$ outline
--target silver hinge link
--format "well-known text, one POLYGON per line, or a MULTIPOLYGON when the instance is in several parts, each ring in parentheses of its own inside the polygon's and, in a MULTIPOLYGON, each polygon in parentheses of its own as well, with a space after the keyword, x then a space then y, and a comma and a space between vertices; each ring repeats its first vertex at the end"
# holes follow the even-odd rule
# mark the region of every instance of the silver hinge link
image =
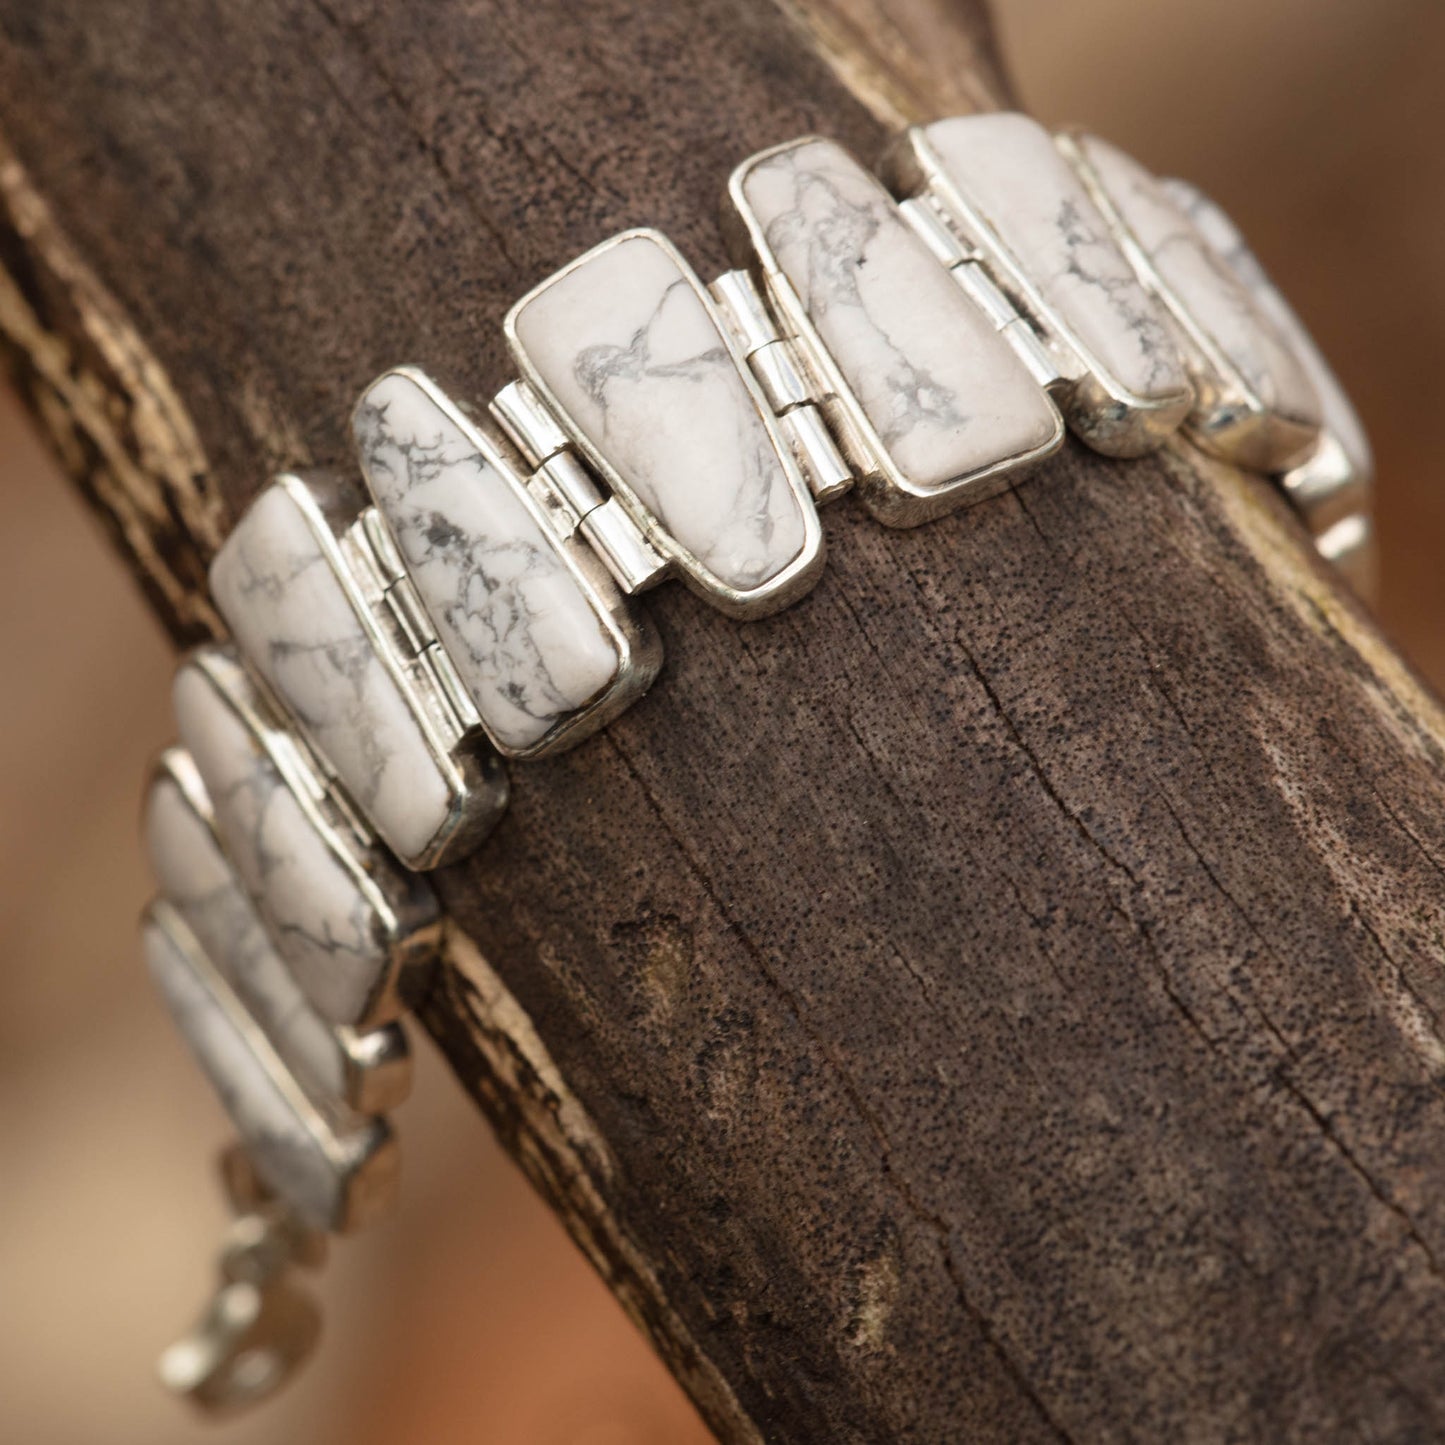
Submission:
POLYGON ((925 194, 900 203, 899 209, 906 221, 937 259, 1013 347, 1039 385, 1049 390, 1068 379, 1028 317, 1020 312, 995 282, 985 263, 984 254, 959 235, 925 194))
POLYGON ((414 684, 426 710, 440 730, 449 749, 480 725, 480 718, 449 657, 441 646, 424 607, 383 520, 375 507, 366 507, 340 538, 340 549, 394 652, 414 684))
POLYGON ((562 538, 578 534, 590 544, 624 592, 632 596, 656 584, 667 574, 668 564, 615 497, 606 497, 596 479, 582 462, 562 428, 528 383, 518 380, 502 388, 491 402, 491 413, 533 470, 526 485, 562 538))
POLYGON ((758 384, 774 416, 779 431, 791 449, 815 501, 821 505, 838 498, 852 487, 855 475, 836 444, 823 415, 826 398, 797 338, 785 337, 748 272, 734 269, 722 275, 708 287, 738 350, 758 384))

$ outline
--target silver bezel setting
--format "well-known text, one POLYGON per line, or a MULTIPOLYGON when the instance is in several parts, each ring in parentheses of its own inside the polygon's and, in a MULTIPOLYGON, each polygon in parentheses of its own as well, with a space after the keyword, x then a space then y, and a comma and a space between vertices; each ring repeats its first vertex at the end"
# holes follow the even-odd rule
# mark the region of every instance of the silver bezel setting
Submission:
MULTIPOLYGON (((347 526, 356 520, 361 508, 345 505, 337 494, 340 484, 330 478, 309 480, 296 473, 283 473, 271 484, 285 492, 300 513, 386 672, 407 700, 429 754, 444 779, 451 798, 449 814, 423 849, 411 856, 398 855, 408 867, 425 872, 472 851, 489 834, 505 809, 509 784, 499 757, 478 731, 473 739, 465 733, 452 744, 439 730, 436 704, 423 697, 397 655, 345 558, 328 512, 347 526)), ((306 734, 305 720, 297 718, 298 730, 306 734)), ((336 779, 337 786, 345 790, 344 781, 336 779)))
POLYGON ((745 197, 744 186, 748 174, 757 166, 777 156, 828 138, 809 135, 757 152, 733 170, 729 178, 722 226, 736 261, 750 269, 772 309, 780 318, 784 335, 797 340, 812 371, 823 384, 822 408, 837 436, 842 452, 860 473, 858 492, 874 519, 893 528, 907 528, 923 524, 1006 490, 1061 447, 1065 432, 1064 420, 1055 407, 1056 426, 1049 439, 1032 450, 987 464, 938 487, 920 487, 899 470, 806 313, 745 197))
MULTIPOLYGON (((409 1096, 412 1074, 410 1048, 402 1025, 394 1019, 364 1030, 327 1026, 336 1043, 345 1097, 337 1102, 362 1113, 385 1112, 409 1096)), ((165 748, 153 765, 147 797, 158 783, 168 782, 177 788, 185 805, 208 832, 220 856, 225 859, 235 887, 244 898, 248 896, 225 851, 224 844, 216 828, 211 802, 192 757, 182 747, 165 748)), ((267 1033, 237 994, 236 1002, 259 1032, 267 1033)), ((278 1062, 289 1075, 293 1073, 277 1053, 278 1062)), ((278 948, 276 953, 295 981, 278 948)), ((180 907, 165 900, 183 918, 180 907)), ((277 946, 267 933, 272 949, 277 946)))
MULTIPOLYGON (((520 459, 497 442, 426 372, 414 364, 403 364, 381 373, 368 387, 352 416, 359 412, 374 385, 389 376, 400 376, 418 387, 449 419, 505 481, 547 538, 584 595, 618 655, 613 681, 584 706, 558 722, 534 744, 522 749, 507 746, 490 732, 483 716, 479 723, 494 748, 505 757, 523 762, 563 752, 585 740, 620 715, 649 689, 664 663, 661 641, 647 617, 621 592, 593 549, 572 534, 566 536, 528 488, 520 459)), ((387 525, 384 511, 378 506, 378 516, 387 525)))
POLYGON ((235 717, 276 769, 311 827, 366 901, 382 933, 378 939, 390 959, 390 968, 375 983, 360 1014, 355 1019, 331 1021, 363 1032, 397 1018, 406 1007, 402 998, 436 962, 442 930, 442 913, 434 894, 423 878, 399 867, 398 875, 411 885, 404 897, 393 899, 379 884, 366 862, 366 852, 384 847, 369 830, 362 836, 351 816, 340 811, 299 735, 284 723, 263 682, 252 675, 230 647, 209 643, 183 656, 177 676, 190 668, 203 678, 218 701, 235 717))
POLYGON ((1321 427, 1307 424, 1271 409, 1245 379, 1195 315, 1162 276, 1120 212, 1085 151, 1086 134, 1074 130, 1056 136, 1056 145, 1078 174, 1091 198, 1109 223, 1114 238, 1148 291, 1164 306, 1184 346, 1196 392, 1195 405, 1183 427, 1202 450, 1239 465, 1272 473, 1287 470, 1307 457, 1321 435, 1321 427))
POLYGON ((1126 387, 1098 360, 1061 313, 1047 299, 987 216, 959 189, 928 138, 926 126, 912 126, 892 145, 884 157, 883 172, 896 195, 910 197, 933 196, 957 235, 980 254, 1004 292, 1043 333, 1047 344, 1063 352, 1064 374, 1053 389, 1064 408, 1070 427, 1092 448, 1106 455, 1132 458, 1154 449, 1178 428, 1194 405, 1194 393, 1188 386, 1167 400, 1139 396, 1126 387))
MULTIPOLYGON (((322 1109, 310 1097, 278 1055, 270 1041, 204 951, 180 913, 166 899, 156 899, 144 912, 142 924, 160 930, 179 954, 211 1001, 241 1040, 301 1126, 321 1152, 338 1181, 337 1206, 331 1217, 306 1223, 340 1233, 350 1233, 382 1215, 394 1201, 399 1152, 387 1120, 322 1109)), ((280 1200, 287 1200, 286 1181, 265 1180, 280 1200)))
POLYGON ((729 616, 746 620, 770 615, 797 600, 816 584, 825 560, 821 526, 808 485, 761 388, 739 350, 729 326, 710 293, 687 261, 667 237, 653 228, 636 228, 617 234, 578 257, 534 287, 509 309, 503 325, 507 347, 525 379, 561 426, 569 440, 626 509, 650 543, 669 563, 668 571, 729 616), (653 242, 673 261, 706 312, 735 367, 773 446, 803 519, 804 535, 800 551, 785 567, 757 588, 737 589, 721 581, 668 532, 599 448, 593 445, 539 373, 518 335, 517 320, 528 305, 556 284, 608 250, 640 237, 653 242))

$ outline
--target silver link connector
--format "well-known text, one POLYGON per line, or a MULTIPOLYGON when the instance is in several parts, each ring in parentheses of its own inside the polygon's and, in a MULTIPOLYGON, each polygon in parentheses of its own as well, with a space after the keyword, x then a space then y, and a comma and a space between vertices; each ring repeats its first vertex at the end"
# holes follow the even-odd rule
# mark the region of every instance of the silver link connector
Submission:
POLYGON ((970 261, 951 267, 951 274, 963 289, 986 314, 997 330, 1003 330, 1019 318, 1019 313, 982 266, 975 262, 970 261))
POLYGON ((1002 332, 1022 359, 1037 383, 1047 390, 1069 379, 1061 369, 1052 353, 1026 319, 1019 317, 1002 328, 1002 332))
POLYGON ((549 489, 574 515, 578 525, 607 500, 591 474, 571 451, 563 451, 553 456, 538 469, 538 476, 544 479, 549 489))
POLYGON ((374 560, 387 586, 407 576, 405 567, 384 519, 375 507, 368 507, 361 514, 359 519, 374 560))
POLYGON ((901 202, 898 208, 904 219, 937 260, 950 269, 977 256, 977 251, 964 243, 948 225, 930 201, 924 195, 901 202))
POLYGON ((398 622, 413 652, 419 654, 435 639, 432 625, 414 585, 408 577, 402 577, 392 583, 385 594, 387 602, 398 622))
POLYGON ((749 355, 747 361, 762 389, 770 407, 779 416, 812 400, 811 390, 795 360, 791 347, 784 341, 776 340, 767 343, 749 355))
POLYGON ((725 273, 712 283, 709 289, 745 359, 779 338, 779 333, 753 280, 744 270, 734 270, 725 273))
POLYGON ((582 521, 580 529, 624 591, 630 595, 646 590, 664 578, 668 567, 667 560, 656 551, 615 497, 589 512, 582 521))
POLYGON ((492 414, 532 467, 539 467, 570 446, 569 438, 530 385, 517 379, 501 389, 489 406, 492 414))
POLYGON ((792 449, 815 501, 821 505, 836 499, 851 489, 854 482, 853 471, 838 449, 819 410, 813 405, 797 407, 778 418, 778 425, 792 449))

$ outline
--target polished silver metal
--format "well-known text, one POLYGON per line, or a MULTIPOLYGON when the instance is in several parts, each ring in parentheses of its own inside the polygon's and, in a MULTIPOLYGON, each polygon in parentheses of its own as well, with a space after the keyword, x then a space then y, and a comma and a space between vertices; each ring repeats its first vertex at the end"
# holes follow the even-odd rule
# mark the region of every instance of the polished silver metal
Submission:
POLYGON ((793 407, 778 418, 779 429, 791 446, 817 504, 822 505, 846 494, 855 484, 854 472, 839 450, 818 407, 811 405, 793 407))
POLYGON ((162 1353, 156 1369, 163 1387, 209 1414, 229 1414, 257 1404, 274 1395, 313 1354, 320 1335, 322 1317, 313 1299, 281 1275, 263 1285, 244 1280, 223 1282, 192 1330, 162 1353))
POLYGON ((535 469, 570 446, 570 439, 527 381, 517 380, 507 384, 493 398, 489 408, 514 443, 535 469))
MULTIPOLYGON (((446 627, 445 617, 434 621, 415 582, 406 574, 402 539, 391 536, 381 496, 363 453, 362 469, 377 498, 376 526, 385 533, 399 572, 386 596, 403 595, 410 628, 425 630, 438 673, 447 672, 441 688, 455 708, 465 705, 469 726, 481 726, 501 755, 520 760, 537 759, 576 746, 623 712, 649 688, 662 665, 662 645, 646 616, 625 595, 647 584, 641 572, 657 573, 661 567, 631 523, 614 530, 612 504, 605 501, 568 446, 557 447, 554 428, 531 389, 514 384, 495 413, 508 418, 507 429, 524 441, 531 455, 524 459, 482 428, 442 387, 418 367, 404 366, 383 373, 358 402, 358 416, 375 390, 389 383, 399 397, 418 396, 434 417, 451 428, 474 460, 515 500, 517 525, 537 538, 538 558, 550 552, 617 659, 609 682, 526 746, 514 745, 488 720, 479 676, 477 695, 440 642, 438 627, 446 627), (525 463, 535 459, 536 470, 529 480, 525 463), (550 497, 540 499, 533 483, 545 488, 550 497)), ((491 531, 473 536, 469 545, 474 555, 490 544, 504 550, 513 536, 491 531)), ((494 514, 487 515, 487 526, 497 526, 494 514)), ((447 517, 448 526, 460 526, 456 517, 447 517)), ((481 496, 473 484, 468 500, 481 496)))
MULTIPOLYGON (((751 171, 793 151, 820 143, 810 137, 762 150, 736 168, 729 179, 723 216, 725 236, 735 257, 746 263, 781 333, 791 340, 817 384, 821 407, 843 455, 860 478, 862 500, 876 518, 890 527, 916 526, 1003 491, 1059 449, 1064 435, 1064 420, 1051 405, 1053 425, 1039 442, 1009 454, 981 456, 944 484, 922 486, 899 465, 823 339, 780 262, 766 229, 746 197, 746 184, 751 171)), ((914 210, 901 212, 900 219, 929 255, 940 259, 940 237, 914 210)), ((896 203, 879 187, 880 197, 896 208, 896 203)))
POLYGON ((747 361, 775 414, 781 415, 812 400, 811 390, 794 358, 792 348, 783 340, 774 340, 748 354, 747 361))
MULTIPOLYGON (((210 953, 211 961, 286 1066, 321 1108, 342 1104, 365 1112, 389 1110, 408 1096, 411 1079, 410 1051, 400 1023, 393 1020, 364 1031, 338 1030, 312 1008, 228 858, 204 784, 190 754, 174 746, 164 751, 154 766, 150 791, 152 809, 168 792, 183 811, 165 816, 182 821, 188 838, 152 839, 153 857, 162 892, 210 953), (167 861, 183 847, 187 855, 174 864, 187 870, 185 877, 167 877, 167 861)), ((153 833, 159 820, 150 819, 153 833)))
MULTIPOLYGON (((276 1197, 309 1228, 346 1233, 360 1228, 388 1211, 394 1201, 398 1160, 394 1138, 386 1121, 319 1105, 297 1079, 206 952, 181 914, 165 899, 151 903, 142 926, 164 948, 167 966, 182 970, 190 991, 212 1021, 203 1035, 180 1013, 175 1014, 187 1041, 231 1117, 258 1173, 276 1197), (285 1135, 269 1132, 277 1120, 284 1122, 285 1135)), ((176 1011, 176 995, 165 993, 167 1004, 176 1011)))
POLYGON ((928 126, 915 126, 906 131, 886 153, 882 172, 896 194, 912 197, 901 206, 910 222, 943 261, 1014 341, 1034 375, 1057 397, 1073 430, 1092 447, 1108 455, 1133 456, 1153 449, 1178 428, 1194 401, 1187 384, 1163 395, 1141 395, 1122 382, 1093 352, 1070 321, 1048 298, 1001 230, 998 217, 987 215, 952 174, 930 139, 928 126), (1013 317, 1027 318, 1022 326, 1013 317))
POLYGON ((747 619, 769 615, 797 600, 815 585, 824 562, 822 535, 807 482, 789 445, 779 432, 775 416, 759 382, 740 351, 726 316, 683 256, 665 235, 647 227, 616 234, 549 277, 517 302, 504 320, 504 333, 510 351, 531 391, 566 433, 574 449, 605 484, 611 499, 584 518, 584 529, 626 591, 640 591, 672 575, 730 616, 747 619), (721 579, 696 552, 685 546, 643 500, 606 450, 578 424, 541 372, 519 332, 525 311, 550 291, 614 249, 644 239, 666 255, 711 322, 736 367, 738 380, 748 395, 776 455, 801 518, 803 542, 793 560, 765 581, 750 587, 738 587, 721 579))
MULTIPOLYGON (((459 711, 459 690, 438 678, 439 652, 428 646, 418 650, 401 622, 401 607, 387 598, 393 582, 387 558, 374 547, 375 528, 363 515, 366 503, 355 487, 335 476, 283 474, 253 503, 211 566, 213 593, 250 666, 308 740, 312 754, 334 786, 348 797, 349 811, 363 818, 409 868, 427 870, 472 851, 492 830, 505 807, 508 785, 501 761, 470 713, 459 711), (230 558, 262 504, 283 497, 299 518, 354 619, 358 640, 364 640, 412 719, 417 737, 446 800, 423 835, 403 834, 362 803, 373 778, 360 772, 360 763, 345 777, 329 754, 312 698, 289 697, 272 650, 289 640, 271 636, 268 619, 245 615, 252 602, 245 577, 237 575, 241 557, 230 558)), ((303 628, 307 618, 292 614, 288 620, 303 628)))
POLYGON ((822 506, 845 495, 855 485, 854 469, 844 457, 827 426, 822 409, 828 398, 796 338, 785 335, 752 277, 745 270, 731 270, 712 282, 710 291, 737 347, 755 376, 777 420, 778 429, 791 448, 816 504, 822 506))
POLYGON ((328 1237, 305 1226, 284 1208, 272 1203, 265 1207, 239 1213, 224 1232, 219 1252, 218 1263, 221 1276, 227 1282, 246 1282, 262 1286, 293 1265, 316 1269, 324 1262, 328 1251, 328 1237))
POLYGON ((993 281, 988 271, 977 261, 962 261, 950 269, 953 277, 1000 331, 1019 319, 1019 313, 993 281))
POLYGON ((730 270, 717 278, 709 287, 736 340, 740 354, 745 358, 780 339, 777 322, 769 312, 761 294, 746 270, 730 270))
POLYGON ((311 1297, 294 1286, 291 1276, 296 1269, 315 1270, 326 1260, 326 1237, 304 1226, 275 1199, 239 1146, 232 1146, 223 1153, 221 1173, 234 1216, 218 1252, 218 1288, 197 1323, 158 1359, 158 1373, 164 1387, 210 1414, 225 1414, 259 1402, 284 1384, 313 1352, 320 1334, 320 1312, 311 1297))
POLYGON ((438 647, 433 626, 375 507, 365 507, 339 537, 339 548, 357 582, 374 619, 386 635, 415 692, 416 705, 430 717, 449 751, 455 750, 480 723, 478 713, 456 677, 449 657, 438 647))
POLYGON ((579 460, 572 441, 529 382, 518 379, 499 390, 489 408, 534 470, 527 485, 537 502, 546 509, 549 525, 565 539, 580 531, 620 588, 630 596, 649 590, 667 576, 670 565, 627 512, 604 494, 591 471, 579 460))
POLYGON ((209 708, 222 720, 233 720, 241 741, 253 751, 249 765, 257 791, 282 790, 255 804, 254 817, 244 816, 234 796, 210 805, 211 823, 271 937, 313 1007, 332 1023, 365 1033, 396 1018, 436 962, 442 915, 434 893, 422 877, 401 867, 356 815, 343 810, 340 794, 321 769, 299 732, 285 720, 230 647, 213 644, 197 649, 182 660, 175 686, 176 710, 188 752, 202 782, 234 794, 247 760, 234 758, 227 739, 218 736, 209 708), (291 867, 330 875, 312 879, 310 898, 317 900, 315 917, 302 923, 282 890, 298 880, 275 877, 279 852, 291 867), (289 822, 299 829, 296 839, 279 836, 289 822), (348 950, 339 947, 350 931, 356 937, 348 950), (313 947, 314 937, 327 941, 325 947, 313 947), (315 952, 326 960, 318 970, 315 952))
POLYGON ((528 381, 513 381, 496 394, 490 408, 525 458, 536 468, 527 486, 546 511, 551 528, 565 539, 580 531, 619 587, 630 596, 649 590, 668 575, 669 563, 620 504, 605 495, 594 476, 578 458, 571 440, 528 381))
POLYGON ((976 248, 967 244, 959 234, 949 226, 940 213, 937 205, 927 192, 898 201, 898 209, 905 220, 943 266, 949 270, 968 261, 978 259, 980 254, 976 248))
POLYGON ((672 558, 651 540, 620 498, 614 496, 587 514, 580 527, 622 590, 629 595, 635 595, 651 589, 665 579, 672 571, 672 558))

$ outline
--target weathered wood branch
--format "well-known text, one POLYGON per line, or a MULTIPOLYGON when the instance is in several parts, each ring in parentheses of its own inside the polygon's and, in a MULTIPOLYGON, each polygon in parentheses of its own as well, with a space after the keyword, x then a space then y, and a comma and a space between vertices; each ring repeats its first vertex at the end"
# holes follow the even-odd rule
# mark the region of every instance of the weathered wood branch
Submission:
MULTIPOLYGON (((670 659, 659 687, 603 736, 556 763, 514 769, 514 806, 493 841, 438 881, 452 913, 490 962, 461 938, 424 1017, 468 1090, 727 1441, 1437 1440, 1445 1436, 1445 907, 1445 727, 1438 707, 1314 563, 1285 507, 1264 486, 1178 450, 1126 466, 1073 449, 1018 491, 916 532, 886 533, 846 504, 826 516, 832 567, 814 595, 772 621, 738 626, 675 587, 653 601, 670 659)), ((497 324, 509 300, 574 254, 626 224, 658 224, 704 269, 723 263, 714 217, 722 178, 750 150, 815 129, 872 155, 889 121, 1001 97, 980 5, 926 0, 699 0, 254 3, 243 7, 0 2, 0 128, 16 154, 2 169, 0 329, 42 423, 116 531, 178 638, 206 630, 201 569, 223 526, 276 465, 345 462, 349 401, 383 365, 416 359, 485 396, 507 376, 497 324)))

